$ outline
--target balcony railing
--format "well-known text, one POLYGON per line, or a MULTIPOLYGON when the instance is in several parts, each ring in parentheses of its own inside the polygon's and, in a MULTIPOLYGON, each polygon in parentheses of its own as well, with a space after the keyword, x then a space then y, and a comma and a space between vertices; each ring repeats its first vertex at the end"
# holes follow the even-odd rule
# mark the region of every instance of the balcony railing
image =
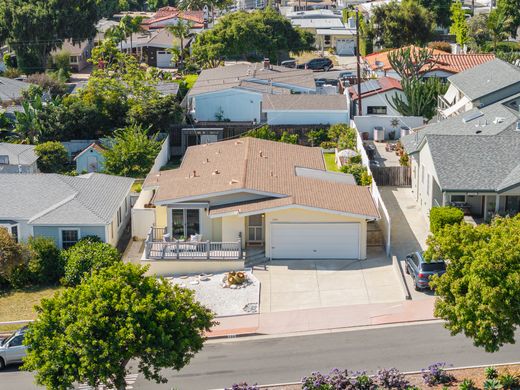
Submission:
POLYGON ((204 260, 243 259, 242 244, 242 240, 240 236, 237 241, 231 242, 195 241, 169 240, 165 237, 166 229, 162 228, 151 227, 147 236, 145 243, 145 255, 146 259, 185 260, 204 260))

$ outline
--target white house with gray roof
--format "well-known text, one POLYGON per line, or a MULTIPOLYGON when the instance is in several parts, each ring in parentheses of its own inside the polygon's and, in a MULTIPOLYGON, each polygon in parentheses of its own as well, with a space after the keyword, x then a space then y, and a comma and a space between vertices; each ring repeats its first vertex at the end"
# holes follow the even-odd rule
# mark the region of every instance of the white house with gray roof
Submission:
POLYGON ((74 177, 55 174, 0 174, 0 227, 6 228, 10 234, 20 241, 25 241, 31 236, 51 237, 60 248, 68 248, 83 237, 92 235, 97 236, 104 242, 116 245, 122 235, 130 217, 130 190, 134 179, 93 173, 74 177))
POLYGON ((499 59, 495 59, 460 73, 454 75, 448 78, 450 85, 444 96, 439 96, 438 103, 438 118, 443 119, 461 114, 474 108, 481 108, 502 100, 515 94, 520 93, 520 67, 508 63, 499 59))
POLYGON ((0 143, 0 173, 38 173, 37 163, 38 157, 34 151, 34 145, 15 144, 7 143, 0 143))
POLYGON ((400 139, 411 158, 412 176, 412 191, 424 214, 428 215, 432 206, 453 205, 459 207, 468 215, 489 220, 494 214, 513 215, 520 212, 520 93, 502 101, 480 108, 474 108, 464 113, 427 126, 408 136, 400 139))
POLYGON ((268 60, 263 63, 244 63, 203 70, 183 102, 192 118, 197 122, 242 122, 254 124, 261 123, 269 123, 273 124, 282 123, 286 125, 297 124, 303 124, 307 125, 337 123, 340 119, 344 122, 348 116, 348 108, 345 96, 337 96, 333 98, 319 95, 312 70, 289 68, 271 65, 268 60), (309 111, 312 106, 312 115, 300 115, 305 111, 309 111))

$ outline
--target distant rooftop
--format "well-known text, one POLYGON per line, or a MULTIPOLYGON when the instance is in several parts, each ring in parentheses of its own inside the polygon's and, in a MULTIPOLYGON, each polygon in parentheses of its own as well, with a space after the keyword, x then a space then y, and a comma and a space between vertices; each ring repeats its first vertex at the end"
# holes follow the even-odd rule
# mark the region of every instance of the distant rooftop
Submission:
POLYGON ((9 143, 0 143, 0 156, 7 156, 9 165, 32 165, 38 158, 34 151, 34 145, 15 144, 9 143))
POLYGON ((30 84, 25 82, 12 79, 4 77, 0 77, 0 102, 8 102, 17 100, 22 98, 22 91, 23 91, 29 88, 30 84))

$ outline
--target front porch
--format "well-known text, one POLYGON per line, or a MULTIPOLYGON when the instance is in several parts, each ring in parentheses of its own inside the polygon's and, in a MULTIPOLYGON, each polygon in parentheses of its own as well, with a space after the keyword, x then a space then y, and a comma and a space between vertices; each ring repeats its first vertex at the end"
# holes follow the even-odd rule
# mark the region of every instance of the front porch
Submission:
POLYGON ((472 217, 476 222, 481 221, 488 222, 492 220, 494 216, 514 216, 520 212, 520 195, 479 194, 469 193, 463 193, 455 194, 443 193, 443 204, 452 206, 461 209, 466 217, 472 217))
POLYGON ((242 238, 239 236, 236 241, 228 242, 200 241, 188 241, 173 239, 170 240, 166 228, 151 227, 145 241, 144 259, 161 260, 223 260, 227 259, 234 260, 239 260, 244 258, 244 254, 242 248, 242 238))

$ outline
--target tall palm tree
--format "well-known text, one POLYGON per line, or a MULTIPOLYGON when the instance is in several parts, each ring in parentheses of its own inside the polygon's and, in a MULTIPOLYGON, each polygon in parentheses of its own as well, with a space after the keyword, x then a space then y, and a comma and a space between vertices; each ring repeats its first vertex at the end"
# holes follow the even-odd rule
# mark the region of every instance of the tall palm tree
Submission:
POLYGON ((105 38, 112 40, 115 44, 119 44, 120 46, 121 52, 123 49, 122 44, 125 39, 125 34, 121 27, 118 25, 117 25, 110 27, 105 33, 105 38))
POLYGON ((133 34, 143 30, 142 29, 141 24, 144 18, 140 16, 136 17, 131 17, 130 15, 126 15, 120 20, 119 27, 122 31, 124 35, 125 42, 128 37, 130 38, 130 53, 133 53, 133 34))
POLYGON ((166 28, 174 37, 179 38, 180 42, 179 57, 179 68, 181 69, 183 68, 184 54, 185 51, 184 46, 184 40, 191 35, 191 23, 179 18, 177 24, 168 26, 166 28))
POLYGON ((498 8, 494 8, 490 13, 488 17, 487 24, 493 43, 493 52, 496 53, 497 48, 497 44, 508 37, 507 31, 506 33, 509 20, 506 16, 503 11, 498 8))

